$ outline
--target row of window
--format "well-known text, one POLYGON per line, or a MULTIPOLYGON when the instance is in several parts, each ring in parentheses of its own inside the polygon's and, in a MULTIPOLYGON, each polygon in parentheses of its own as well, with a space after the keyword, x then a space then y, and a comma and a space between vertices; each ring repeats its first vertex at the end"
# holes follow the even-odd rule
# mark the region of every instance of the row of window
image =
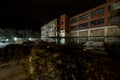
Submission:
POLYGON ((108 20, 110 22, 120 22, 120 15, 116 15, 109 17, 108 20))
MULTIPOLYGON (((84 14, 80 16, 79 15, 79 19, 77 18, 73 18, 71 19, 71 23, 77 22, 79 20, 84 20, 88 19, 89 15, 87 12, 86 14, 84 14)), ((102 7, 102 8, 96 10, 92 12, 91 11, 91 15, 92 17, 97 16, 103 14, 104 14, 104 8, 106 7, 102 7)))
POLYGON ((83 29, 89 28, 88 27, 88 23, 82 23, 82 24, 71 26, 71 30, 77 30, 78 28, 83 29))
MULTIPOLYGON (((91 14, 91 18, 92 17, 104 14, 105 10, 105 7, 101 7, 103 8, 100 8, 92 12, 91 12, 90 16, 91 14)), ((76 18, 72 18, 71 21, 71 23, 77 22, 79 20, 84 20, 88 19, 89 15, 90 14, 86 13, 82 15, 77 18, 76 16, 76 18)), ((117 2, 113 4, 108 6, 108 10, 110 11, 114 9, 119 9, 120 7, 120 1, 118 2, 117 2)))
POLYGON ((99 25, 104 23, 104 18, 102 18, 97 20, 91 21, 91 25, 93 26, 94 25, 99 25))
POLYGON ((79 20, 88 19, 89 15, 90 14, 85 13, 87 14, 85 14, 81 16, 79 16, 79 20))
POLYGON ((120 9, 120 1, 116 2, 108 6, 108 10, 110 11, 116 9, 120 9))
MULTIPOLYGON (((84 22, 86 23, 79 24, 79 26, 77 25, 71 26, 72 31, 73 30, 77 30, 78 28, 83 29, 89 28, 88 27, 88 22, 84 22)), ((91 21, 91 26, 100 25, 100 24, 104 24, 104 18, 102 18, 100 19, 91 21)))
POLYGON ((71 30, 77 30, 78 26, 79 25, 73 25, 75 26, 71 26, 71 30))
POLYGON ((82 29, 88 28, 88 22, 80 24, 79 23, 79 28, 82 29))
POLYGON ((101 8, 93 12, 91 12, 91 16, 96 16, 102 14, 104 14, 104 9, 106 7, 101 8))
POLYGON ((78 19, 76 18, 72 18, 71 21, 73 23, 78 21, 78 19))

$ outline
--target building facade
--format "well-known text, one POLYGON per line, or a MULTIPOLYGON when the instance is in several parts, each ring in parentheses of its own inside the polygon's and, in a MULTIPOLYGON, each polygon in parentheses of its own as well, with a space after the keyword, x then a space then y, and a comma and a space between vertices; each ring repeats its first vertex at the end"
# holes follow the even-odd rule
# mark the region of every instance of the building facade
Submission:
POLYGON ((58 29, 58 19, 55 19, 51 21, 41 27, 41 39, 48 42, 56 42, 56 38, 53 37, 57 37, 58 32, 57 27, 58 29))
MULTIPOLYGON (((70 38, 66 38, 69 37, 74 38, 71 40, 78 43, 82 43, 87 41, 88 40, 96 40, 108 42, 117 41, 119 41, 118 37, 120 36, 120 14, 120 1, 118 0, 108 0, 107 2, 103 4, 91 9, 79 14, 72 17, 69 17, 65 14, 61 16, 60 17, 57 21, 58 24, 56 25, 57 29, 55 33, 57 34, 52 36, 55 37, 60 37, 60 41, 61 43, 65 43, 71 41, 70 38)), ((44 30, 47 30, 45 34, 43 29, 41 36, 43 36, 50 37, 46 35, 51 33, 49 31, 50 27, 51 26, 46 26, 46 29, 44 30)), ((41 30, 43 28, 42 26, 41 30)), ((45 29, 45 26, 44 27, 45 29)))
POLYGON ((67 15, 65 14, 62 15, 58 18, 51 21, 41 27, 41 39, 48 42, 57 42, 63 44, 66 42, 65 38, 64 37, 68 36, 69 32, 69 19, 67 15))
POLYGON ((79 43, 85 42, 87 40, 101 40, 107 42, 115 41, 117 36, 120 36, 120 28, 119 24, 120 20, 120 14, 119 16, 120 7, 119 3, 120 1, 111 1, 113 2, 108 2, 104 4, 91 9, 80 14, 74 16, 70 18, 70 33, 73 38, 73 36, 76 37, 80 37, 74 40, 75 41, 79 43))
POLYGON ((60 43, 64 44, 65 42, 66 44, 67 40, 68 39, 64 38, 69 36, 69 30, 70 32, 69 27, 69 17, 65 14, 64 14, 60 16, 60 21, 59 19, 60 23, 60 26, 59 35, 61 38, 60 39, 60 43))

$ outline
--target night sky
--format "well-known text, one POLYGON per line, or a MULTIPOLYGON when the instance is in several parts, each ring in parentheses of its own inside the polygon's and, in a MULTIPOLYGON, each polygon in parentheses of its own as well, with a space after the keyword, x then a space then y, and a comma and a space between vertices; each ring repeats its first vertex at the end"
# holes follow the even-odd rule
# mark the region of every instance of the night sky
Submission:
POLYGON ((69 15, 69 16, 73 16, 79 13, 87 10, 101 4, 105 3, 105 0, 0 0, 0 27, 7 27, 19 29, 30 28, 35 29, 39 29, 39 27, 43 25, 53 19, 56 18, 65 13, 69 15))

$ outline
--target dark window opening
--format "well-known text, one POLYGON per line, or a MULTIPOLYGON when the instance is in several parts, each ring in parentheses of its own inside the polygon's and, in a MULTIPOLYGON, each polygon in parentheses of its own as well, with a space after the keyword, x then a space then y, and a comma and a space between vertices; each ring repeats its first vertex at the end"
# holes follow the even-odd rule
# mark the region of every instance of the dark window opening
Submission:
POLYGON ((88 14, 83 14, 85 15, 79 16, 79 20, 83 20, 88 19, 89 14, 88 16, 88 14))
POLYGON ((114 3, 108 6, 108 10, 111 11, 111 10, 120 9, 120 1, 116 2, 114 2, 114 3))
POLYGON ((71 26, 71 30, 77 30, 78 26, 79 25, 73 25, 75 26, 71 26))
POLYGON ((88 22, 80 24, 79 23, 79 28, 82 29, 88 28, 88 22))
POLYGON ((113 8, 110 4, 108 7, 108 11, 114 10, 113 9, 113 8))
POLYGON ((120 22, 120 15, 118 14, 113 16, 112 16, 108 18, 108 21, 111 22, 120 22))
POLYGON ((104 23, 104 18, 102 18, 97 20, 91 21, 91 25, 99 25, 104 23))
POLYGON ((71 21, 71 23, 77 22, 79 20, 76 18, 72 18, 71 21))
POLYGON ((99 15, 104 14, 104 7, 97 10, 92 12, 91 11, 91 16, 95 16, 99 15))

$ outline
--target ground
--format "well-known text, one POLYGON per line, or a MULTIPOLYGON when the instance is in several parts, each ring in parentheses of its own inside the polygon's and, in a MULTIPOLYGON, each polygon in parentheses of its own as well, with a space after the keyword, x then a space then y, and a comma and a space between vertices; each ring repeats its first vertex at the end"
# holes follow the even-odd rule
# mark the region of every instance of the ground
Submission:
POLYGON ((119 74, 120 76, 120 69, 119 60, 120 62, 119 55, 119 46, 113 45, 111 46, 107 44, 105 47, 107 49, 104 51, 99 51, 95 50, 91 51, 84 51, 82 50, 82 46, 78 46, 78 44, 72 44, 64 45, 54 44, 56 43, 49 44, 50 48, 49 49, 45 48, 49 45, 48 44, 43 42, 38 44, 34 46, 26 46, 16 45, 7 47, 3 49, 0 49, 0 80, 43 80, 118 80, 120 79, 119 74))

